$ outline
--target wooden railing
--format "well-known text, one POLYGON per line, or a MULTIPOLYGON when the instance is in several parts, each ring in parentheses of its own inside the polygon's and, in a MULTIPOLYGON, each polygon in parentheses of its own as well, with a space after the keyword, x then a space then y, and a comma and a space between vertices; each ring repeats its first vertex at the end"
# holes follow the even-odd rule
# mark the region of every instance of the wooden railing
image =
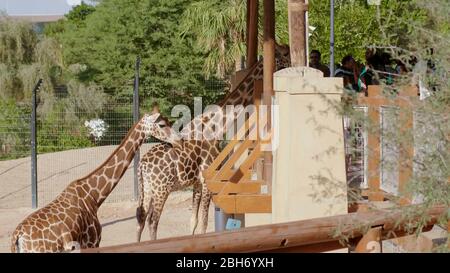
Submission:
POLYGON ((208 188, 213 194, 213 202, 219 207, 223 209, 225 213, 232 214, 255 213, 263 213, 271 212, 271 196, 267 189, 268 187, 264 180, 255 178, 257 161, 263 156, 261 146, 263 143, 258 136, 258 126, 261 125, 258 119, 258 112, 260 101, 260 97, 262 90, 262 82, 257 80, 254 84, 254 100, 256 107, 256 111, 251 114, 237 131, 233 138, 226 146, 216 158, 207 170, 203 174, 208 188))
POLYGON ((399 180, 398 182, 399 196, 394 196, 386 192, 381 189, 381 179, 380 175, 381 171, 381 126, 380 122, 381 118, 381 106, 398 107, 400 115, 399 120, 402 121, 401 133, 410 133, 413 128, 413 112, 414 106, 418 101, 418 89, 414 86, 407 86, 400 90, 398 94, 391 99, 382 94, 382 86, 369 86, 367 94, 359 94, 356 105, 368 108, 368 117, 370 124, 367 141, 368 146, 365 152, 368 153, 367 171, 368 175, 368 189, 363 191, 363 195, 367 196, 370 201, 382 201, 388 199, 396 199, 396 201, 403 205, 411 203, 411 197, 404 194, 407 182, 411 179, 413 171, 413 166, 414 146, 412 142, 407 142, 401 143, 398 160, 399 164, 398 173, 399 180))
MULTIPOLYGON (((82 249, 83 253, 119 252, 174 253, 229 252, 233 253, 244 252, 252 253, 257 252, 323 252, 345 248, 356 245, 357 252, 372 252, 381 250, 381 240, 405 235, 405 227, 411 223, 412 219, 402 219, 402 211, 398 210, 392 211, 380 211, 356 213, 284 223, 252 227, 243 229, 223 232, 210 233, 199 235, 169 238, 94 249, 82 249), (351 245, 339 243, 342 238, 332 235, 339 230, 342 236, 351 239, 351 245), (372 227, 368 232, 365 227, 372 227)), ((430 229, 446 211, 446 207, 434 207, 426 212, 428 216, 427 226, 423 231, 430 229)))

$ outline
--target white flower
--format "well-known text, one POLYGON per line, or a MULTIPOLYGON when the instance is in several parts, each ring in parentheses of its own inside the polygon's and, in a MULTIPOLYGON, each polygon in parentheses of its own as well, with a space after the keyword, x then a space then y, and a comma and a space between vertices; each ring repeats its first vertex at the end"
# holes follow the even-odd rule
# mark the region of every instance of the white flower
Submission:
POLYGON ((108 128, 109 127, 107 123, 106 125, 106 122, 100 119, 92 119, 94 120, 86 121, 85 120, 84 126, 88 128, 90 133, 94 138, 97 141, 101 139, 108 128))

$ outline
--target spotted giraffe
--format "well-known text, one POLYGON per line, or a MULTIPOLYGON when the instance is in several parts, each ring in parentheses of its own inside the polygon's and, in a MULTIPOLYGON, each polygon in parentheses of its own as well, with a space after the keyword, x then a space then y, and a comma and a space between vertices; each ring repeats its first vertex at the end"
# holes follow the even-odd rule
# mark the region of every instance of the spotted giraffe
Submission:
MULTIPOLYGON (((154 147, 148 151, 140 161, 139 170, 139 183, 140 187, 138 205, 136 212, 137 224, 137 241, 141 241, 141 235, 147 219, 149 225, 150 239, 154 240, 157 236, 157 228, 164 205, 170 193, 193 185, 193 195, 191 225, 191 234, 195 233, 200 217, 200 233, 206 233, 208 218, 208 211, 212 195, 207 188, 202 172, 207 169, 220 152, 218 146, 219 142, 218 138, 210 139, 197 139, 193 136, 198 132, 203 132, 203 128, 219 127, 226 131, 226 126, 217 125, 219 121, 223 124, 235 119, 239 112, 230 117, 223 114, 226 105, 237 105, 248 106, 253 100, 254 81, 263 78, 263 61, 261 60, 252 67, 244 78, 232 92, 228 94, 220 104, 221 110, 219 116, 216 111, 208 111, 194 118, 181 132, 179 136, 180 140, 161 144, 154 147)), ((290 66, 289 47, 276 45, 276 71, 290 66)), ((167 122, 161 122, 161 135, 169 131, 167 122)), ((215 132, 218 136, 223 135, 224 131, 215 132)))
MULTIPOLYGON (((132 127, 122 142, 102 165, 86 176, 70 183, 51 203, 31 214, 19 224, 13 233, 11 240, 11 252, 60 252, 69 251, 79 248, 90 248, 99 246, 101 239, 101 226, 97 216, 97 210, 119 182, 133 158, 136 151, 145 139, 151 135, 156 135, 160 128, 155 122, 159 115, 146 115, 132 127)), ((166 141, 173 142, 170 135, 158 136, 166 141)))

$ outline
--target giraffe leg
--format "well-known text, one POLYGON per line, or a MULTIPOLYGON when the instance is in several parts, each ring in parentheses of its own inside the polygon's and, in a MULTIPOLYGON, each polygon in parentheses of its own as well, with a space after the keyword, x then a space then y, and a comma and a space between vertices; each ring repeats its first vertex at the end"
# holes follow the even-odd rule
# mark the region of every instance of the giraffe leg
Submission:
POLYGON ((191 226, 191 234, 194 235, 198 222, 198 214, 201 198, 202 194, 201 190, 202 188, 200 183, 195 183, 194 186, 193 190, 193 194, 192 213, 190 222, 191 226))
MULTIPOLYGON (((138 204, 136 211, 137 227, 137 231, 136 236, 137 242, 140 242, 141 238, 142 232, 145 226, 145 222, 150 212, 151 215, 152 205, 152 201, 151 194, 152 193, 141 190, 139 193, 138 204)), ((143 188, 143 185, 140 185, 141 188, 143 188)))
POLYGON ((147 219, 148 221, 150 240, 156 240, 157 234, 157 229, 160 217, 162 213, 165 202, 170 192, 166 192, 162 193, 159 193, 159 195, 153 197, 152 200, 152 205, 151 203, 152 210, 147 219))
POLYGON ((210 191, 207 188, 205 184, 202 184, 202 192, 200 206, 199 210, 200 214, 200 231, 203 235, 206 231, 208 223, 208 219, 209 207, 212 195, 210 191))

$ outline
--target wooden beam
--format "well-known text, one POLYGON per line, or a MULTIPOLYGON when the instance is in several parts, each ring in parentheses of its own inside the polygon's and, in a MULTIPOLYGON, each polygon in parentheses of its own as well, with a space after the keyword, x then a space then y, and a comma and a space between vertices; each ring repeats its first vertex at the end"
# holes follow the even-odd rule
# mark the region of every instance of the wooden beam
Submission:
POLYGON ((380 136, 380 108, 377 106, 373 106, 369 105, 368 108, 368 114, 371 124, 370 128, 372 128, 368 133, 368 145, 369 149, 368 154, 368 175, 369 179, 368 183, 369 189, 369 201, 383 201, 383 195, 379 195, 380 187, 380 166, 381 158, 380 151, 381 147, 380 136))
POLYGON ((214 194, 261 194, 261 186, 263 185, 263 181, 249 181, 237 183, 228 182, 210 181, 206 181, 207 188, 214 194))
POLYGON ((332 241, 330 242, 318 243, 314 244, 304 245, 300 246, 288 247, 272 249, 267 251, 262 251, 256 253, 319 253, 331 251, 338 249, 344 248, 348 248, 347 247, 342 245, 339 241, 332 241))
POLYGON ((259 0, 247 0, 247 68, 252 67, 257 61, 258 49, 258 8, 259 0))
POLYGON ((234 214, 257 213, 272 213, 272 200, 271 195, 263 194, 249 194, 243 195, 213 195, 213 202, 219 207, 227 214, 234 214))
POLYGON ((308 7, 305 3, 305 0, 288 0, 288 10, 289 32, 290 53, 291 59, 291 64, 293 67, 302 66, 306 66, 307 62, 306 57, 307 56, 306 51, 306 14, 308 7))
POLYGON ((274 0, 264 0, 264 38, 263 50, 264 52, 263 73, 264 101, 264 105, 271 105, 271 98, 274 94, 273 87, 273 75, 275 71, 275 5, 274 0))
POLYGON ((261 145, 259 142, 256 146, 250 153, 243 163, 238 168, 230 179, 230 181, 235 183, 240 182, 242 182, 250 177, 251 177, 251 168, 258 158, 260 158, 261 152, 261 145))
POLYGON ((226 146, 210 165, 207 170, 203 171, 203 175, 205 179, 211 179, 216 175, 218 167, 233 150, 236 145, 240 142, 242 137, 245 136, 246 132, 252 128, 257 119, 257 113, 255 112, 250 115, 250 116, 245 122, 243 126, 240 127, 230 143, 226 146))
POLYGON ((245 139, 240 145, 237 150, 233 152, 231 156, 226 162, 220 169, 217 173, 217 175, 212 179, 223 180, 230 180, 230 178, 234 175, 235 171, 233 167, 236 162, 243 153, 247 151, 248 148, 254 148, 256 144, 256 142, 257 141, 245 139))
MULTIPOLYGON (((275 71, 275 4, 274 0, 264 0, 264 38, 263 49, 264 53, 263 68, 263 102, 267 107, 267 113, 268 117, 267 121, 267 131, 270 132, 272 127, 271 124, 271 112, 272 96, 274 95, 273 84, 273 75, 275 71)), ((273 160, 271 152, 264 152, 263 177, 267 184, 269 193, 271 193, 272 181, 272 170, 273 160)))
MULTIPOLYGON (((364 222, 374 227, 383 225, 383 237, 388 238, 395 227, 402 228, 410 222, 401 218, 402 210, 392 212, 380 211, 375 211, 360 213, 356 213, 298 221, 252 227, 231 231, 220 232, 161 239, 158 240, 92 249, 81 249, 82 253, 119 252, 129 252, 192 253, 212 252, 223 253, 274 251, 281 251, 286 248, 312 245, 339 241, 332 235, 339 227, 343 233, 351 238, 357 238, 363 235, 358 223, 364 222)), ((438 206, 427 211, 429 218, 427 225, 433 225, 447 211, 445 206, 438 206)))

